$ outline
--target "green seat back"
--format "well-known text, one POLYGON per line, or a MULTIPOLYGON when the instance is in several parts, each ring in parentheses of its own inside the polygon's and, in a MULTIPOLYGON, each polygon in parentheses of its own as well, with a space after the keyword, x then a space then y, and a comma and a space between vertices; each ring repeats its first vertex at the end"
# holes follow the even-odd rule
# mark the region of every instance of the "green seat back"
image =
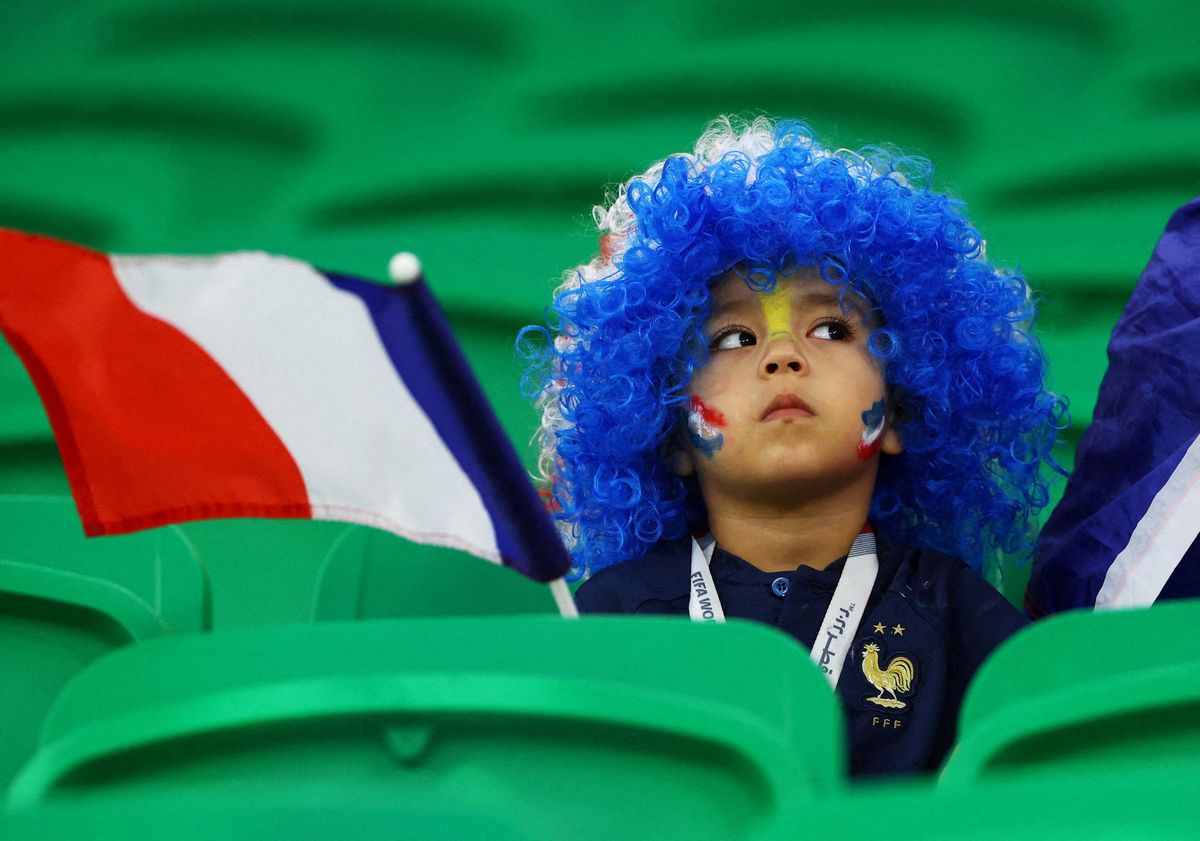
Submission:
POLYGON ((314 591, 321 567, 331 547, 347 528, 346 523, 299 519, 229 518, 183 522, 177 527, 203 557, 211 588, 213 608, 212 628, 222 630, 267 624, 311 622, 314 591))
POLYGON ((452 549, 413 543, 385 532, 353 525, 342 534, 331 548, 323 565, 317 587, 314 614, 316 621, 406 617, 557 613, 555 602, 548 586, 531 580, 514 571, 452 549))
POLYGON ((1075 776, 1026 778, 1019 775, 1001 780, 978 781, 967 787, 944 787, 891 782, 858 786, 821 802, 805 816, 804 830, 791 837, 809 839, 858 839, 874 841, 885 835, 910 837, 922 841, 1013 841, 1049 839, 1056 841, 1133 841, 1194 838, 1200 807, 1194 795, 1195 782, 1149 769, 1133 778, 1075 776))
POLYGON ((72 501, 65 497, 0 496, 0 676, 0 789, 7 783, 24 759, 33 752, 44 716, 64 684, 94 658, 128 643, 176 632, 196 632, 207 627, 208 607, 205 578, 200 563, 176 529, 166 528, 123 537, 85 538, 72 501))
POLYGON ((789 637, 757 624, 699 625, 673 618, 594 617, 573 621, 550 617, 474 617, 274 626, 158 641, 117 652, 96 663, 69 685, 50 716, 39 751, 10 788, 10 806, 17 808, 81 797, 201 791, 214 797, 257 795, 266 803, 276 791, 319 800, 368 793, 434 809, 460 807, 536 830, 535 837, 774 837, 797 821, 799 804, 840 787, 844 769, 843 723, 834 695, 802 649, 789 637))
MULTIPOLYGON (((625 801, 613 801, 588 814, 587 827, 551 827, 537 814, 512 809, 487 811, 470 797, 448 807, 443 803, 423 803, 376 788, 361 786, 322 793, 275 788, 265 795, 257 788, 217 793, 201 788, 102 794, 75 800, 60 798, 28 808, 0 812, 0 837, 36 841, 79 837, 94 841, 258 841, 269 838, 369 841, 469 839, 541 841, 548 839, 614 839, 633 822, 622 820, 625 801)), ((1133 841, 1194 838, 1200 807, 1194 795, 1194 780, 1148 770, 1132 778, 1015 779, 983 782, 963 789, 892 783, 858 786, 803 802, 797 810, 800 826, 779 828, 763 838, 874 841, 884 832, 905 833, 922 841, 1011 841, 1015 839, 1053 839, 1057 841, 1133 841)), ((577 785, 564 784, 558 788, 563 800, 579 809, 588 800, 577 785)), ((647 824, 625 837, 654 839, 647 824)))
POLYGON ((89 841, 262 841, 267 838, 291 841, 395 841, 399 839, 485 839, 489 841, 526 841, 554 836, 529 834, 523 815, 480 814, 465 804, 452 808, 432 807, 375 793, 361 795, 339 791, 336 797, 289 797, 286 792, 272 791, 269 800, 258 795, 198 796, 194 793, 146 794, 94 798, 80 802, 61 802, 32 809, 0 812, 0 838, 24 841, 61 841, 68 838, 85 838, 89 841))
POLYGON ((1056 776, 1098 772, 1126 775, 1148 767, 1171 769, 1200 780, 1200 651, 1189 642, 1200 621, 1200 601, 1171 602, 1142 610, 1066 613, 1046 619, 1011 638, 987 660, 969 688, 960 720, 959 741, 940 777, 944 785, 963 785, 985 777, 1014 774, 1056 776))

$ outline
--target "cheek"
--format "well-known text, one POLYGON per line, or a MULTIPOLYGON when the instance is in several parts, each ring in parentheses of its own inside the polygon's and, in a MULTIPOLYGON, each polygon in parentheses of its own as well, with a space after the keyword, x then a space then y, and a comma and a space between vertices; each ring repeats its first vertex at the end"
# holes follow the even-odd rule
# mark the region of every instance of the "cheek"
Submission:
POLYGON ((687 421, 689 437, 694 448, 710 459, 724 444, 723 431, 726 425, 725 418, 720 411, 704 402, 699 396, 693 395, 690 403, 687 421))

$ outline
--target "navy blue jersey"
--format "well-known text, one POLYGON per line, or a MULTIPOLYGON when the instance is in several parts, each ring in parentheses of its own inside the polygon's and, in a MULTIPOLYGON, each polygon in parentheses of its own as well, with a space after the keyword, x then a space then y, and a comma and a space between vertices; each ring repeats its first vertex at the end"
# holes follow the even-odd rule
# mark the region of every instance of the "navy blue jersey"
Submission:
MULTIPOLYGON (((879 572, 838 684, 838 694, 848 717, 849 772, 857 776, 936 770, 953 744, 963 693, 981 663, 997 645, 1027 622, 997 591, 961 561, 939 553, 896 546, 877 536, 879 572), (879 672, 890 673, 910 671, 909 691, 900 691, 879 672), (869 644, 877 649, 864 657, 869 644)), ((791 572, 764 572, 717 546, 709 565, 726 617, 757 620, 781 628, 811 651, 843 568, 845 558, 820 571, 804 565, 791 572)), ((586 581, 575 594, 580 612, 599 613, 688 615, 691 552, 689 539, 658 543, 643 558, 605 568, 586 581)))

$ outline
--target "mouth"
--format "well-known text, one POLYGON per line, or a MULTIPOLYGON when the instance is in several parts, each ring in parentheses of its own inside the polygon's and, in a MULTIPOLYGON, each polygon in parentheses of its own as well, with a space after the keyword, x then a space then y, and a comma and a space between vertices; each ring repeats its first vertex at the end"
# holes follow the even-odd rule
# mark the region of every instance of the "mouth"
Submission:
POLYGON ((814 417, 811 407, 796 395, 789 392, 785 392, 776 396, 766 408, 761 417, 762 421, 784 420, 814 417))

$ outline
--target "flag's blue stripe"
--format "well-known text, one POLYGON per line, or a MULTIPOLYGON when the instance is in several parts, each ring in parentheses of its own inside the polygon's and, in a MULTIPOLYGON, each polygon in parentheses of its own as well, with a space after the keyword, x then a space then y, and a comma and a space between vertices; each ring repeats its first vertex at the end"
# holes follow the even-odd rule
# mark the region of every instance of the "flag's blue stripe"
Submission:
POLYGON ((564 547, 483 392, 448 327, 438 305, 422 279, 408 285, 386 286, 347 276, 323 272, 336 288, 358 296, 365 304, 394 367, 478 491, 493 521, 500 553, 504 562, 540 582, 560 578, 571 564, 564 547))

